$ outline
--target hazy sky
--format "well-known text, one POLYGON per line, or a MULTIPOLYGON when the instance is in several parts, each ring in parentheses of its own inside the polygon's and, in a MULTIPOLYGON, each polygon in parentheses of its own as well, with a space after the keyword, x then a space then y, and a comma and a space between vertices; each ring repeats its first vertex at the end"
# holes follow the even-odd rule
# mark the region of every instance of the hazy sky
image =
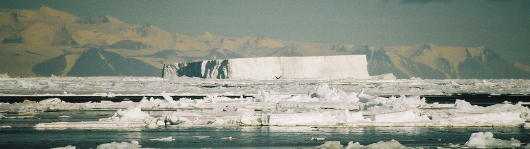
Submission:
POLYGON ((285 40, 331 42, 340 42, 381 46, 392 45, 431 43, 442 45, 465 46, 484 46, 492 48, 504 55, 513 55, 520 59, 530 57, 530 0, 525 0, 1 0, 0 7, 6 8, 37 8, 43 4, 53 8, 67 11, 82 16, 110 15, 133 24, 151 24, 169 31, 190 33, 211 32, 236 36, 255 35, 269 36, 285 40))

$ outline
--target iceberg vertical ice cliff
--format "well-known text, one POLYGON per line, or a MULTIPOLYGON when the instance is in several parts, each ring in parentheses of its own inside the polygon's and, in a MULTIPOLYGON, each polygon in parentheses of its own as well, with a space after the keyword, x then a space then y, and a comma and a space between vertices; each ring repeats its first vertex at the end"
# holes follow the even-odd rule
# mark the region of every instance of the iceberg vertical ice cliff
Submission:
POLYGON ((346 78, 361 79, 369 79, 366 56, 364 55, 338 55, 336 56, 321 56, 299 57, 269 57, 247 58, 240 58, 224 60, 209 60, 197 62, 170 64, 164 66, 163 77, 181 76, 224 79, 228 78, 233 79, 267 80, 282 79, 342 79, 346 78))

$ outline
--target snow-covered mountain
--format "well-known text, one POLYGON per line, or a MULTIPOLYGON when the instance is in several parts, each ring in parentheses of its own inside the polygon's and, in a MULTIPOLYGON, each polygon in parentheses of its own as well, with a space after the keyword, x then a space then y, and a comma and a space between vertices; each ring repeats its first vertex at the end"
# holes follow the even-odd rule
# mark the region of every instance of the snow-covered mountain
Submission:
POLYGON ((34 76, 102 76, 116 75, 139 76, 160 76, 163 65, 176 62, 247 57, 282 56, 306 56, 329 55, 366 54, 369 62, 369 71, 371 75, 386 73, 393 73, 402 78, 414 77, 429 78, 530 78, 528 62, 512 62, 504 59, 486 47, 458 47, 439 45, 407 45, 391 47, 361 46, 346 44, 285 41, 268 37, 256 37, 252 36, 236 37, 226 36, 208 32, 196 35, 169 32, 155 26, 130 24, 110 16, 90 17, 79 17, 66 12, 57 10, 47 7, 42 7, 35 10, 18 10, 8 9, 0 10, 0 73, 6 73, 11 76, 19 76, 23 77, 34 76))

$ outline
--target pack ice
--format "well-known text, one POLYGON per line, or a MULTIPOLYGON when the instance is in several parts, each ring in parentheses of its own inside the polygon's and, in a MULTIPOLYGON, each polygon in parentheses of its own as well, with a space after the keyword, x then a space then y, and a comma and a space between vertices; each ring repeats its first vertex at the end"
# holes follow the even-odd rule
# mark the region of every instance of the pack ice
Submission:
MULTIPOLYGON (((448 148, 521 148, 521 141, 512 138, 509 140, 505 140, 494 138, 493 133, 489 132, 477 132, 471 134, 469 140, 463 145, 459 144, 455 145, 449 144, 448 148)), ((358 142, 354 142, 352 141, 348 142, 347 146, 343 146, 340 141, 327 141, 320 145, 315 148, 322 149, 383 149, 415 149, 412 147, 408 147, 395 140, 391 140, 389 141, 381 141, 374 143, 366 145, 362 145, 358 142)), ((443 147, 437 147, 440 148, 445 148, 443 147)), ((524 147, 528 148, 529 146, 524 147)))
POLYGON ((453 104, 427 104, 424 99, 417 96, 411 96, 391 97, 387 98, 368 95, 363 93, 346 92, 332 88, 326 85, 322 85, 303 95, 287 95, 264 91, 257 96, 244 98, 229 98, 221 96, 211 95, 201 99, 182 99, 175 101, 169 97, 165 99, 145 98, 138 102, 125 101, 119 102, 101 101, 103 102, 71 103, 65 102, 58 99, 50 99, 38 102, 28 102, 9 104, 0 104, 0 110, 5 111, 23 113, 37 113, 49 110, 92 110, 104 108, 109 109, 119 109, 114 116, 97 121, 81 122, 64 122, 42 123, 34 127, 38 129, 102 129, 180 127, 210 127, 233 126, 319 126, 342 127, 389 126, 436 126, 445 127, 450 126, 457 127, 480 126, 501 126, 518 127, 523 126, 528 119, 529 109, 519 104, 502 103, 486 107, 476 106, 462 100, 458 100, 453 104))

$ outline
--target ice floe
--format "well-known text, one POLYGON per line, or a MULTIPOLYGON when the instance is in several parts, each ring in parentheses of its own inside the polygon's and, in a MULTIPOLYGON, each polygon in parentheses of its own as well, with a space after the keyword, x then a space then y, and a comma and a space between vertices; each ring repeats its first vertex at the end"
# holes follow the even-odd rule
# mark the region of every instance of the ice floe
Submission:
POLYGON ((174 138, 170 136, 171 137, 157 138, 150 139, 148 140, 155 141, 168 142, 176 140, 174 138))
POLYGON ((264 91, 259 96, 251 97, 230 98, 213 94, 202 99, 194 99, 184 98, 177 100, 165 96, 165 99, 145 98, 138 102, 127 101, 117 102, 104 101, 100 102, 74 103, 65 102, 55 98, 36 102, 27 101, 22 103, 0 104, 0 110, 18 113, 32 112, 37 113, 49 110, 91 110, 108 109, 117 111, 112 117, 103 118, 98 121, 82 122, 59 122, 38 124, 35 128, 59 128, 64 127, 76 129, 101 127, 116 128, 159 128, 171 125, 182 127, 188 127, 251 126, 342 126, 353 127, 376 126, 419 126, 423 127, 434 126, 454 126, 458 127, 477 126, 502 126, 523 127, 530 118, 530 110, 520 104, 503 103, 485 107, 473 105, 463 100, 458 100, 453 104, 426 103, 425 99, 418 96, 382 97, 373 96, 363 93, 348 93, 326 85, 322 85, 306 94, 287 95, 264 91))
POLYGON ((66 145, 68 146, 60 147, 56 147, 50 149, 76 149, 76 147, 71 145, 66 145))
POLYGON ((465 144, 465 146, 473 148, 516 148, 521 147, 521 143, 520 141, 515 139, 505 140, 494 138, 494 137, 493 133, 489 132, 479 132, 471 134, 471 135, 469 139, 465 144))
MULTIPOLYGON (((113 142, 101 144, 97 145, 96 149, 137 149, 141 148, 141 146, 138 141, 132 141, 130 142, 113 142)), ((76 149, 76 146, 70 145, 62 147, 55 147, 51 149, 76 149)))
POLYGON ((118 110, 113 116, 106 118, 99 119, 98 121, 76 122, 60 122, 44 123, 40 123, 34 126, 37 129, 122 129, 145 128, 157 128, 165 125, 164 119, 155 118, 144 112, 138 107, 133 107, 126 110, 118 110))
POLYGON ((113 142, 109 143, 101 144, 96 147, 98 149, 136 149, 141 148, 141 146, 138 141, 133 141, 129 142, 113 142))
POLYGON ((395 140, 391 140, 389 141, 382 141, 375 143, 367 145, 362 145, 358 142, 353 143, 352 141, 349 142, 345 149, 408 149, 412 147, 407 147, 403 145, 399 142, 395 140))
POLYGON ((358 142, 356 142, 350 141, 345 148, 343 145, 339 142, 341 141, 327 141, 323 144, 315 148, 322 149, 410 149, 413 147, 407 147, 395 140, 391 140, 389 141, 382 141, 375 143, 367 145, 362 145, 358 142))

